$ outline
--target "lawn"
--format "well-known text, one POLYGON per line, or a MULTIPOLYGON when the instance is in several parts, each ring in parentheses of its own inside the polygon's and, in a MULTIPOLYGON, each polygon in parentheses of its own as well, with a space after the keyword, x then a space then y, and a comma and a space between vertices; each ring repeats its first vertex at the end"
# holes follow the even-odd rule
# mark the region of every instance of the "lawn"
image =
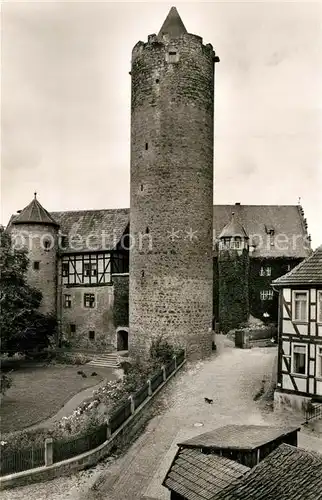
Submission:
POLYGON ((109 378, 111 380, 116 378, 112 370, 105 368, 93 367, 85 365, 81 366, 67 365, 49 365, 47 366, 37 366, 22 368, 11 373, 13 384, 2 400, 0 412, 1 420, 1 434, 5 433, 20 430, 45 420, 58 412, 63 405, 76 394, 81 391, 97 384, 105 378, 109 378), (80 375, 76 373, 82 369, 88 378, 84 378, 80 375), (95 371, 98 376, 90 376, 95 371))

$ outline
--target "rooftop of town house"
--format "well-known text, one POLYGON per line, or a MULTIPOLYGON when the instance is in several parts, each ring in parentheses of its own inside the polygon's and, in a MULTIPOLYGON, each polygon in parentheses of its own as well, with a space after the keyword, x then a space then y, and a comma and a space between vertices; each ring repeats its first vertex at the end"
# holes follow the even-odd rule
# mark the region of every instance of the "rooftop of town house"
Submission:
POLYGON ((281 427, 254 425, 227 425, 202 434, 180 443, 178 445, 186 448, 209 449, 229 449, 252 450, 260 447, 279 438, 300 430, 300 427, 281 427))

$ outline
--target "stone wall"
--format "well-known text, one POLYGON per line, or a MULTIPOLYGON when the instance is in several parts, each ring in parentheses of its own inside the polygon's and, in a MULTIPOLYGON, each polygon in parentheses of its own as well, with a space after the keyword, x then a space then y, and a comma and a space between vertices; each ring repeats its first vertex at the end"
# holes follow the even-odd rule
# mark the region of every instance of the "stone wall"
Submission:
POLYGON ((12 226, 11 234, 16 248, 21 248, 22 246, 28 250, 28 255, 30 262, 26 276, 29 285, 34 287, 41 291, 42 295, 42 300, 40 310, 43 313, 51 313, 55 314, 57 309, 56 305, 57 261, 57 228, 51 225, 31 224, 18 224, 12 226), (34 268, 34 262, 39 262, 39 269, 34 268), (45 249, 46 240, 51 246, 45 249))
POLYGON ((115 337, 115 329, 113 319, 113 312, 114 294, 112 284, 107 286, 79 287, 74 287, 62 286, 61 326, 63 338, 69 341, 73 347, 82 348, 85 350, 102 350, 114 343, 115 337), (84 308, 84 293, 91 293, 95 294, 95 308, 84 308), (71 308, 64 308, 64 295, 67 294, 71 296, 71 308), (95 331, 95 337, 92 341, 89 337, 89 331, 95 331), (71 332, 71 324, 76 325, 76 332, 71 332))
POLYGON ((115 328, 120 327, 128 327, 129 323, 129 277, 127 274, 121 275, 113 275, 114 302, 113 311, 113 319, 115 328))
POLYGON ((171 342, 186 347, 188 357, 202 357, 211 353, 211 340, 213 281, 212 241, 213 209, 213 121, 214 99, 214 53, 210 45, 204 46, 201 38, 194 35, 187 34, 174 40, 160 39, 151 35, 147 44, 139 42, 132 52, 131 153, 131 209, 130 294, 130 351, 132 355, 144 355, 148 349, 152 338, 161 335, 168 337, 171 342))

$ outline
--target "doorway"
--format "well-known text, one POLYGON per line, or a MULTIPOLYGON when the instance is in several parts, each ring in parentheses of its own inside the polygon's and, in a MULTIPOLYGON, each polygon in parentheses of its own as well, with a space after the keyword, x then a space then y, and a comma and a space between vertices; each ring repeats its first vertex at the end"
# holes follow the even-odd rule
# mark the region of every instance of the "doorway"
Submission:
POLYGON ((127 351, 128 349, 128 332, 125 330, 118 330, 117 335, 117 350, 120 351, 127 351))

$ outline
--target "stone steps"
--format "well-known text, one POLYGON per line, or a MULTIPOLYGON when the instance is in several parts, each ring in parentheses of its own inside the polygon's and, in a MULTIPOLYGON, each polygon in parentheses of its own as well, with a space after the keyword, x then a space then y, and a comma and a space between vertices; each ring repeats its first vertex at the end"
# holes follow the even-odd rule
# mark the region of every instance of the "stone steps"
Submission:
POLYGON ((115 352, 111 353, 101 353, 93 357, 91 361, 86 364, 90 366, 102 367, 115 368, 113 369, 120 368, 120 356, 115 352))

